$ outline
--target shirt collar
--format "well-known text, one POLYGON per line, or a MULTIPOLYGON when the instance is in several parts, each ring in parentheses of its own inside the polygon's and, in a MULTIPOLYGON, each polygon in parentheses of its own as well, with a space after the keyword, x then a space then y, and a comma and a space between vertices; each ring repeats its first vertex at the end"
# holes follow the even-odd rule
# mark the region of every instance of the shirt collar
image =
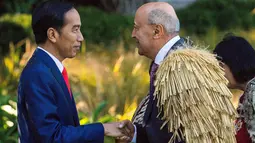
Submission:
POLYGON ((54 56, 50 53, 44 49, 38 46, 37 48, 45 52, 50 56, 57 66, 60 72, 62 73, 62 72, 64 68, 64 67, 60 61, 54 56))
POLYGON ((178 35, 176 36, 167 42, 160 50, 157 54, 155 59, 154 62, 159 65, 163 60, 171 48, 180 38, 178 35))

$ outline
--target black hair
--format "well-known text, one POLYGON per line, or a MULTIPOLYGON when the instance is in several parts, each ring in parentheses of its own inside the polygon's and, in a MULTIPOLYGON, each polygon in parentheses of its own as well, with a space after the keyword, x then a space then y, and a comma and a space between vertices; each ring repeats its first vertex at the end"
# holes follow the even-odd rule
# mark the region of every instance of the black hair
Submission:
POLYGON ((64 24, 65 21, 64 20, 65 13, 74 8, 72 4, 63 2, 61 1, 56 1, 48 0, 50 1, 45 1, 41 3, 33 10, 32 17, 32 27, 35 38, 36 43, 39 44, 45 43, 47 39, 47 30, 52 27, 53 28, 60 32, 60 30, 64 24))
POLYGON ((235 36, 231 34, 227 34, 221 42, 219 42, 214 50, 214 52, 217 56, 217 58, 229 67, 235 79, 238 83, 243 83, 247 82, 253 78, 255 77, 255 51, 248 41, 246 40, 242 37, 235 36))

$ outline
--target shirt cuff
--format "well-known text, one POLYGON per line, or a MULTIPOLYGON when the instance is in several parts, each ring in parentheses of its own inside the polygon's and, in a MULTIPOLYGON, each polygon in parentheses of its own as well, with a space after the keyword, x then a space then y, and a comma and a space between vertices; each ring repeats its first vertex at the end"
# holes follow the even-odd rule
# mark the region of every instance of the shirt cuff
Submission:
POLYGON ((133 138, 131 142, 132 143, 136 143, 137 134, 137 130, 135 124, 134 126, 135 130, 133 138))

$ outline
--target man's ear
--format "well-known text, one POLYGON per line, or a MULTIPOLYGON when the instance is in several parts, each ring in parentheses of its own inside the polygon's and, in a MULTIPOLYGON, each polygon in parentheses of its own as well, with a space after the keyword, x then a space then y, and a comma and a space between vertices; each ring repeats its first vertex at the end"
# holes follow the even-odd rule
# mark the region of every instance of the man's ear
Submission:
POLYGON ((164 31, 165 33, 163 25, 159 24, 158 24, 154 26, 154 33, 153 38, 157 39, 161 37, 163 34, 164 36, 164 31))
POLYGON ((59 36, 59 34, 57 30, 53 28, 49 28, 47 31, 47 36, 49 40, 53 43, 55 43, 57 40, 59 36))

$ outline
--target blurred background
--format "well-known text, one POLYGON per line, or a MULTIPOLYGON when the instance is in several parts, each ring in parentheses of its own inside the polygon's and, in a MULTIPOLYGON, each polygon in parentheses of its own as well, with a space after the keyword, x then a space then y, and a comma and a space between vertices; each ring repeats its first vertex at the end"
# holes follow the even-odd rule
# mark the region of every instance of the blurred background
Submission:
MULTIPOLYGON (((149 77, 148 70, 150 61, 147 59, 138 55, 135 43, 131 37, 134 14, 137 8, 144 3, 157 0, 70 0, 68 1, 74 3, 81 16, 82 25, 81 30, 85 38, 80 52, 76 58, 65 60, 64 64, 67 68, 72 88, 77 105, 81 124, 96 122, 103 122, 116 121, 124 119, 131 119, 134 112, 141 99, 148 93, 149 77)), ((16 105, 17 99, 17 89, 20 73, 36 47, 31 28, 31 11, 40 0, 0 0, 0 119, 0 143, 16 143, 18 138, 17 123, 17 109, 16 105)), ((181 23, 181 37, 188 37, 197 44, 206 46, 210 50, 214 49, 215 45, 221 40, 226 33, 232 32, 247 39, 255 47, 255 0, 158 0, 168 2, 174 6, 181 23)), ((233 103, 237 107, 238 98, 243 92, 233 91, 233 103)), ((105 143, 114 141, 110 138, 106 138, 105 143)))

